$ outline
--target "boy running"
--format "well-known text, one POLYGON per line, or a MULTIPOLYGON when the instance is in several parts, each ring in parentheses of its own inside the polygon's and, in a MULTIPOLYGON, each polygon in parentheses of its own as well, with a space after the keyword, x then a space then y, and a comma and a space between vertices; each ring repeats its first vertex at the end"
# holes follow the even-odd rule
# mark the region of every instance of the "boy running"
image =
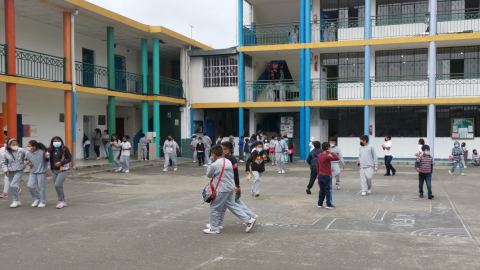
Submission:
POLYGON ((331 168, 333 173, 334 172, 335 173, 336 183, 336 190, 340 189, 340 172, 341 174, 340 168, 340 164, 342 165, 342 169, 345 170, 345 164, 343 158, 342 152, 341 151, 337 145, 337 137, 330 137, 329 141, 331 149, 331 152, 335 153, 339 158, 339 161, 332 161, 331 168))
POLYGON ((434 195, 432 194, 431 183, 431 178, 433 170, 433 157, 430 156, 430 148, 427 144, 422 147, 423 154, 419 155, 418 159, 417 157, 417 161, 419 164, 419 168, 416 169, 419 173, 419 196, 420 198, 424 198, 423 191, 423 189, 424 181, 426 185, 428 190, 428 199, 433 199, 434 195))
POLYGON ((251 193, 252 196, 259 197, 260 195, 260 191, 261 177, 265 169, 265 163, 270 161, 269 157, 263 152, 263 142, 259 141, 255 143, 254 148, 257 151, 253 151, 250 156, 246 163, 246 171, 247 175, 250 174, 250 166, 251 168, 251 172, 255 180, 254 181, 251 193))
POLYGON ((320 188, 318 203, 317 204, 319 208, 323 208, 323 201, 326 200, 326 209, 335 209, 332 200, 332 172, 331 163, 334 161, 338 161, 339 157, 333 152, 331 150, 329 143, 323 142, 322 147, 323 153, 319 154, 317 159, 317 163, 318 181, 320 188))
POLYGON ((369 140, 368 135, 361 135, 360 138, 360 144, 361 146, 359 150, 359 158, 357 162, 357 166, 360 166, 361 188, 362 186, 361 196, 365 196, 367 193, 371 195, 371 182, 373 175, 374 171, 374 167, 378 170, 378 159, 375 150, 372 146, 368 144, 369 140))

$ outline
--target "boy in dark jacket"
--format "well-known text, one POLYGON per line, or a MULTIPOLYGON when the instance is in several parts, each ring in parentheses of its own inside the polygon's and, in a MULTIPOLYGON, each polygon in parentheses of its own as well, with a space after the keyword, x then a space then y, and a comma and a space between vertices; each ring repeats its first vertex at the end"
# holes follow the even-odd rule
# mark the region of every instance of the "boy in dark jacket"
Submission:
POLYGON ((317 159, 317 166, 318 180, 320 187, 319 198, 318 203, 318 207, 321 208, 323 207, 323 201, 325 198, 326 204, 326 209, 335 209, 332 200, 332 177, 331 162, 340 160, 336 154, 331 151, 330 144, 325 141, 322 146, 323 153, 320 154, 317 159))
POLYGON ((196 148, 197 156, 199 164, 198 166, 202 166, 202 161, 204 165, 205 163, 205 147, 201 137, 199 137, 196 143, 196 148))
POLYGON ((310 169, 311 171, 309 185, 308 183, 306 192, 307 194, 311 194, 310 190, 313 186, 317 177, 317 159, 318 155, 322 153, 323 151, 320 147, 320 142, 316 141, 313 144, 314 148, 310 153, 307 159, 307 163, 310 165, 310 169))
POLYGON ((246 163, 246 173, 250 175, 250 166, 251 168, 251 173, 255 179, 253 184, 252 191, 252 196, 259 197, 261 178, 262 175, 265 170, 265 162, 270 162, 269 158, 263 151, 263 142, 259 141, 254 144, 254 149, 257 149, 252 152, 248 159, 246 163))

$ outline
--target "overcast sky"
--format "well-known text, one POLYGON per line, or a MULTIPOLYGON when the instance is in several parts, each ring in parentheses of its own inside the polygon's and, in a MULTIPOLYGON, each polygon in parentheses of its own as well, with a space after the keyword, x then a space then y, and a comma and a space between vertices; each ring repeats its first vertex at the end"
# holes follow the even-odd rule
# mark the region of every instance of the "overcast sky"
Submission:
POLYGON ((92 3, 145 24, 152 25, 161 25, 188 37, 192 35, 190 25, 194 26, 193 33, 193 39, 215 48, 224 48, 231 47, 236 45, 236 12, 237 0, 86 0, 92 3))

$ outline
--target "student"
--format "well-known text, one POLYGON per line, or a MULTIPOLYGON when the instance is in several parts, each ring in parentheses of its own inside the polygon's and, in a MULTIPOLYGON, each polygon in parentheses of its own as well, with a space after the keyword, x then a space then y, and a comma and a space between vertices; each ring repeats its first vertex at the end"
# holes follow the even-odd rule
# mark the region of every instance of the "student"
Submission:
POLYGON ((293 164, 293 157, 296 147, 294 143, 293 144, 293 140, 290 140, 288 146, 288 148, 289 152, 288 150, 289 160, 290 164, 293 164))
POLYGON ((452 149, 452 153, 454 164, 451 170, 448 171, 449 174, 452 175, 456 167, 459 166, 459 170, 461 175, 464 176, 462 164, 463 154, 458 141, 455 141, 454 144, 454 148, 452 149))
POLYGON ((71 162, 72 158, 71 152, 69 150, 64 144, 62 139, 58 136, 52 137, 51 143, 48 149, 47 148, 49 163, 49 168, 51 169, 56 191, 57 192, 58 202, 56 208, 61 209, 67 206, 67 202, 66 202, 63 188, 63 184, 68 176, 68 171, 70 167, 69 163, 71 162))
POLYGON ((190 144, 192 150, 193 147, 193 163, 196 163, 197 161, 197 156, 196 145, 198 141, 197 140, 197 139, 196 135, 193 135, 192 138, 192 140, 190 144))
POLYGON ((119 139, 117 134, 112 134, 111 137, 110 147, 112 148, 112 152, 114 163, 115 161, 116 168, 115 172, 121 172, 123 168, 121 164, 121 153, 122 141, 119 139))
POLYGON ((231 135, 229 137, 228 143, 229 141, 232 145, 232 153, 234 153, 235 145, 234 137, 235 136, 231 135))
POLYGON ((319 208, 323 208, 323 201, 325 200, 327 209, 335 209, 332 199, 332 172, 331 163, 335 161, 339 161, 340 159, 335 153, 331 151, 330 143, 324 142, 322 146, 323 153, 319 154, 317 159, 317 163, 318 181, 320 188, 319 199, 317 204, 319 208))
POLYGON ((264 147, 264 152, 269 158, 270 154, 270 146, 269 141, 266 137, 263 143, 264 147))
POLYGON ((480 155, 478 154, 476 149, 473 149, 472 156, 472 162, 473 166, 480 166, 480 155))
POLYGON ((90 144, 91 146, 90 140, 89 140, 87 135, 85 134, 84 133, 83 142, 83 146, 82 146, 84 149, 84 159, 87 160, 89 159, 90 155, 90 144))
POLYGON ((140 139, 139 142, 141 149, 141 160, 146 161, 148 157, 148 152, 147 148, 148 142, 145 137, 145 134, 142 134, 140 139))
POLYGON ((217 137, 216 143, 217 145, 221 145, 221 144, 223 140, 223 136, 221 135, 217 137))
POLYGON ((414 155, 417 156, 423 153, 422 147, 426 144, 425 143, 424 139, 419 139, 418 144, 418 150, 416 154, 414 155))
MULTIPOLYGON (((203 141, 205 148, 205 159, 208 160, 208 164, 210 161, 210 154, 212 143, 212 142, 208 134, 204 132, 203 135, 203 141)), ((208 166, 206 163, 204 166, 208 166)))
POLYGON ((19 197, 19 187, 21 180, 25 167, 24 161, 26 152, 24 149, 20 148, 17 139, 10 139, 7 143, 6 151, 2 160, 2 169, 5 174, 10 180, 10 187, 12 194, 13 202, 10 206, 11 208, 15 208, 21 205, 19 197))
POLYGON ((253 134, 252 133, 250 140, 248 142, 248 146, 249 150, 247 154, 246 160, 248 160, 248 159, 253 151, 255 150, 254 147, 254 145, 256 141, 255 138, 258 136, 256 136, 253 134))
POLYGON ((235 187, 233 167, 230 161, 222 157, 223 151, 222 147, 219 145, 214 145, 211 149, 211 157, 212 163, 208 166, 206 174, 208 178, 213 178, 213 186, 216 187, 218 181, 219 183, 215 195, 215 199, 210 204, 210 217, 209 228, 204 230, 204 233, 209 234, 213 234, 220 233, 221 218, 224 214, 225 205, 231 212, 245 223, 247 227, 246 232, 248 233, 254 226, 256 219, 249 217, 235 202, 235 187), (222 175, 220 180, 221 173, 222 175))
POLYGON ((419 196, 420 198, 424 198, 423 191, 423 189, 424 181, 426 185, 428 190, 428 199, 433 199, 434 195, 432 194, 431 181, 432 174, 433 170, 433 158, 430 154, 430 147, 427 145, 422 146, 423 154, 419 155, 418 159, 419 167, 417 170, 419 173, 419 196))
POLYGON ((251 149, 250 140, 249 138, 245 138, 244 150, 245 156, 245 161, 248 160, 249 157, 251 153, 251 149))
POLYGON ((467 168, 466 164, 468 157, 468 151, 466 147, 466 143, 464 141, 461 145, 461 149, 462 149, 463 156, 461 160, 462 160, 462 164, 464 168, 467 168))
POLYGON ((315 138, 313 137, 310 138, 309 148, 311 152, 314 148, 315 149, 313 142, 314 143, 315 142, 315 138))
POLYGON ((374 172, 374 167, 378 170, 378 159, 374 147, 368 144, 369 140, 367 135, 360 136, 360 141, 359 158, 356 165, 360 167, 361 188, 362 186, 361 196, 365 196, 367 193, 371 195, 371 188, 372 184, 371 183, 374 172))
POLYGON ((106 155, 106 159, 109 159, 109 141, 110 137, 107 130, 104 130, 104 135, 102 137, 102 144, 103 144, 106 155))
POLYGON ((168 135, 167 141, 164 142, 163 150, 164 152, 165 157, 164 170, 162 171, 167 172, 168 168, 169 160, 173 160, 174 171, 177 171, 177 156, 176 151, 180 152, 180 149, 177 143, 173 140, 173 136, 172 135, 168 135))
POLYGON ((335 153, 339 158, 339 161, 332 161, 331 168, 333 173, 334 172, 335 173, 336 183, 336 190, 340 189, 340 176, 341 172, 340 167, 340 162, 344 171, 345 169, 345 164, 343 158, 342 152, 341 151, 337 145, 337 137, 330 137, 329 142, 331 148, 331 152, 335 153))
POLYGON ((238 144, 239 154, 239 162, 244 162, 244 146, 245 142, 244 140, 244 136, 241 136, 238 144))
POLYGON ((320 147, 320 142, 314 140, 313 144, 314 148, 310 153, 307 159, 307 162, 310 166, 310 170, 311 174, 310 175, 310 179, 306 192, 307 194, 311 194, 311 189, 313 186, 318 175, 317 170, 317 161, 318 157, 323 151, 320 147))
POLYGON ((275 144, 275 153, 276 163, 279 175, 280 174, 285 174, 284 167, 284 156, 286 152, 287 154, 287 146, 284 140, 282 140, 282 138, 280 134, 277 134, 277 140, 275 144))
POLYGON ((34 201, 31 207, 38 207, 42 208, 46 206, 46 177, 48 166, 48 159, 45 158, 46 149, 45 145, 34 140, 28 141, 27 148, 28 150, 25 157, 26 161, 25 164, 31 167, 28 181, 27 186, 29 190, 34 201), (40 191, 36 190, 37 185, 40 191))
POLYGON ((269 157, 263 152, 263 142, 259 141, 255 143, 254 147, 257 151, 253 151, 249 157, 246 163, 246 170, 247 176, 251 173, 255 179, 253 185, 251 192, 252 196, 259 197, 260 195, 260 191, 261 177, 265 169, 265 163, 270 161, 269 157))
MULTIPOLYGON (((10 183, 9 176, 8 178, 5 174, 4 179, 4 189, 2 194, 0 194, 0 198, 7 198, 8 196, 8 191, 10 187, 10 183)), ((0 149, 0 161, 4 159, 4 157, 6 150, 8 142, 11 139, 7 137, 4 142, 4 146, 1 148, 0 149)), ((20 190, 19 191, 20 193, 20 190)))
POLYGON ((396 171, 392 165, 391 164, 393 157, 393 152, 392 147, 391 136, 389 135, 388 134, 385 138, 386 143, 383 145, 382 146, 383 149, 385 153, 385 158, 386 174, 383 176, 394 176, 396 172, 396 171))
POLYGON ((276 165, 276 157, 275 153, 276 143, 276 137, 277 136, 273 135, 270 141, 270 145, 269 146, 270 152, 272 155, 271 159, 272 161, 272 166, 276 165))
POLYGON ((124 134, 122 144, 121 142, 120 146, 122 150, 121 153, 120 164, 122 168, 121 170, 125 173, 129 173, 129 163, 130 155, 131 145, 128 140, 130 139, 129 135, 125 135, 124 134))
POLYGON ((197 157, 199 165, 197 166, 202 166, 202 161, 204 166, 205 164, 205 147, 201 137, 199 137, 196 143, 196 148, 195 152, 197 153, 197 157))
MULTIPOLYGON (((239 173, 238 170, 237 161, 235 157, 231 154, 233 148, 231 143, 229 142, 222 142, 221 147, 222 145, 223 153, 224 157, 232 163, 233 170, 234 174, 234 178, 236 189, 240 189, 239 173)), ((235 202, 245 213, 248 216, 254 219, 258 219, 258 215, 254 213, 238 198, 239 199, 235 199, 235 202)), ((225 205, 223 210, 222 211, 223 215, 220 217, 220 221, 219 228, 221 231, 223 229, 223 225, 224 215, 226 211, 226 205, 225 205)), ((210 224, 207 224, 207 228, 211 229, 210 228, 210 224)))
POLYGON ((95 133, 94 137, 92 137, 93 142, 94 140, 94 152, 96 153, 97 157, 96 159, 99 160, 100 158, 100 146, 102 141, 102 137, 100 129, 96 128, 98 129, 95 129, 95 133))

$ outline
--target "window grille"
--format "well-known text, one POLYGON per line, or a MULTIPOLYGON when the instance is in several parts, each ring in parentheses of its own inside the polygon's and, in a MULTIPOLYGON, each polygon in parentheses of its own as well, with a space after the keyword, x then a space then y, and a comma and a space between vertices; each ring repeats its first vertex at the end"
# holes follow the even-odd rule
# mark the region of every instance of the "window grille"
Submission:
POLYGON ((428 64, 428 49, 411 49, 407 50, 400 50, 378 51, 375 54, 375 71, 376 77, 395 78, 409 78, 421 76, 427 76, 428 64))
POLYGON ((436 106, 436 137, 451 137, 451 118, 474 118, 475 127, 474 134, 475 137, 480 137, 480 106, 436 106))
POLYGON ((211 56, 203 58, 204 80, 204 87, 227 87, 238 86, 238 55, 224 55, 222 56, 211 56))

